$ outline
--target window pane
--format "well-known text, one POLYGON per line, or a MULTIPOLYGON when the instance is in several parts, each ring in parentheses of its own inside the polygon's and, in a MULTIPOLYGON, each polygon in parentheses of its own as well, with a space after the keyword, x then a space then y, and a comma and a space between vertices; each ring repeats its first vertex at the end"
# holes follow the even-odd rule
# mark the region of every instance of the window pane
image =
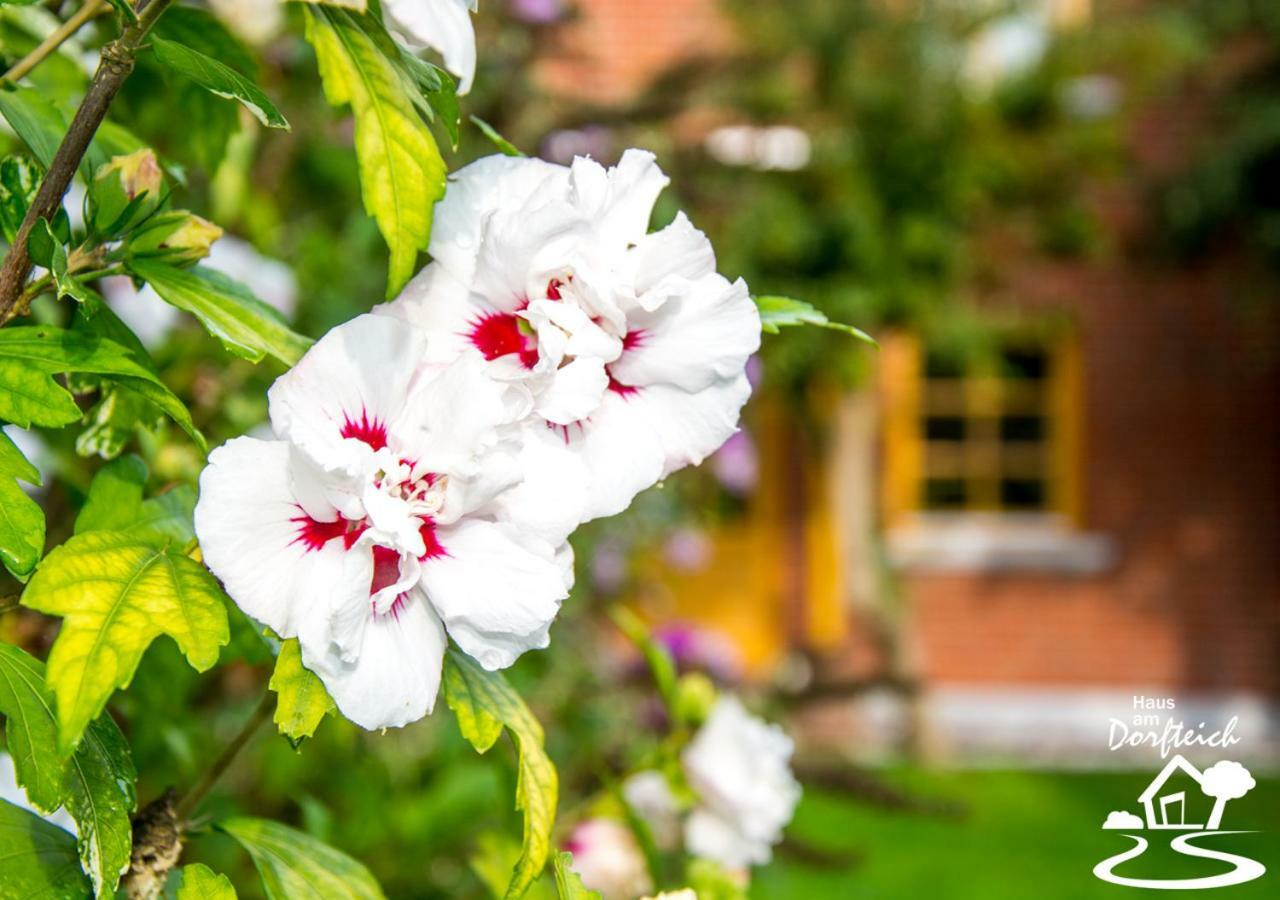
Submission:
POLYGON ((1048 374, 1049 362, 1047 354, 1042 349, 1030 348, 1010 348, 1003 351, 1001 363, 1002 375, 1007 378, 1020 379, 1041 380, 1046 378, 1048 374))
POLYGON ((927 441, 963 441, 966 436, 966 422, 964 418, 953 416, 930 416, 925 418, 925 435, 927 441))
POLYGON ((966 484, 962 479, 944 478, 929 478, 925 480, 924 495, 924 504, 927 509, 955 509, 964 507, 967 499, 967 489, 966 484))
POLYGON ((1046 430, 1044 417, 1036 415, 1006 415, 1001 417, 1000 426, 1000 441, 1013 442, 1040 441, 1044 439, 1046 430))
POLYGON ((1001 484, 1001 505, 1008 509, 1043 509, 1046 501, 1046 493, 1045 484, 1042 480, 1032 479, 1002 479, 1001 484))

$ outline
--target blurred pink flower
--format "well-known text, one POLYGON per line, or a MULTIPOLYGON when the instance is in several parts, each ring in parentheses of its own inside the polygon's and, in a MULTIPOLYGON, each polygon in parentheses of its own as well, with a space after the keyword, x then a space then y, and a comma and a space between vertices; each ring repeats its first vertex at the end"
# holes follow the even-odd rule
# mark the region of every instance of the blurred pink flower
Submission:
POLYGON ((650 893, 653 888, 642 849, 629 828, 614 819, 598 818, 583 821, 574 828, 563 847, 573 854, 572 869, 580 876, 586 888, 599 892, 605 900, 629 900, 650 893))
POLYGON ((590 568, 592 583, 596 590, 605 594, 613 594, 620 590, 625 582, 628 572, 628 565, 626 555, 620 547, 613 543, 603 542, 596 548, 591 560, 590 568))
POLYGON ((740 676, 742 667, 741 657, 737 647, 728 637, 717 631, 689 623, 676 622, 665 625, 654 631, 654 639, 667 649, 681 670, 696 669, 705 671, 719 680, 732 681, 740 676))
POLYGON ((738 496, 746 496, 754 490, 759 481, 759 463, 757 449, 749 433, 744 430, 740 430, 729 438, 712 459, 712 468, 716 477, 725 489, 738 496))
POLYGON ((687 572, 695 572, 705 568, 709 564, 713 550, 711 539, 705 532, 699 529, 686 527, 675 530, 669 537, 664 546, 664 555, 668 563, 676 569, 687 572))
POLYGON ((532 24, 549 24, 562 18, 568 9, 565 0, 510 0, 509 8, 512 15, 519 20, 532 24))

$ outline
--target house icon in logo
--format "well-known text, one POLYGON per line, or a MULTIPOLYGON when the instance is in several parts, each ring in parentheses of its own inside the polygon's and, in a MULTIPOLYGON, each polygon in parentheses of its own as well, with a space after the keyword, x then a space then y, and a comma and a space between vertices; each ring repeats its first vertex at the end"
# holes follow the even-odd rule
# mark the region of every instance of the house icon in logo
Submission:
POLYGON ((1226 801, 1244 796, 1256 783, 1246 768, 1234 761, 1222 761, 1202 772, 1180 755, 1175 755, 1159 773, 1137 799, 1144 805, 1147 829, 1199 831, 1220 829, 1226 801), (1166 787, 1179 773, 1187 775, 1199 790, 1190 792, 1176 785, 1166 787), (1213 806, 1207 812, 1207 819, 1202 821, 1201 813, 1207 805, 1204 798, 1213 798, 1213 806))

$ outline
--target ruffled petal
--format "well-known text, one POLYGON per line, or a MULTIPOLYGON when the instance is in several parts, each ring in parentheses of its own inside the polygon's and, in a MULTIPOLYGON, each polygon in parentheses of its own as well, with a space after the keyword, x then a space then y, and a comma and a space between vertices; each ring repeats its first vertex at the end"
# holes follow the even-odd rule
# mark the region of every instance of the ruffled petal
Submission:
POLYGON ((589 357, 579 357, 555 371, 547 388, 539 394, 536 404, 536 413, 549 422, 558 425, 569 425, 587 418, 598 408, 609 383, 609 378, 602 359, 589 357))
POLYGON ((702 391, 691 393, 666 385, 655 385, 644 388, 626 400, 642 417, 662 447, 664 460, 661 478, 686 466, 699 464, 723 445, 725 441, 737 431, 741 410, 751 393, 751 386, 744 372, 734 380, 717 382, 702 391))
POLYGON ((428 48, 438 51, 444 59, 445 67, 460 79, 458 93, 464 95, 469 92, 476 70, 476 42, 470 7, 466 0, 383 0, 382 8, 390 29, 401 37, 409 49, 416 52, 428 48))
POLYGON ((447 364, 475 345, 470 337, 477 321, 487 313, 495 311, 472 295, 468 287, 454 277, 440 263, 434 262, 427 266, 410 281, 395 300, 375 307, 372 314, 393 317, 419 328, 428 336, 422 359, 426 364, 447 364))
POLYGON ((452 637, 461 649, 492 671, 511 665, 524 651, 547 646, 548 630, 568 592, 565 579, 552 548, 502 525, 468 519, 437 531, 445 554, 424 560, 421 584, 452 637))
POLYGON ((356 653, 344 655, 335 643, 320 648, 302 642, 303 663, 320 677, 343 715, 363 728, 371 730, 402 726, 426 716, 433 710, 440 683, 443 657, 448 642, 439 619, 419 591, 413 591, 389 613, 382 615, 369 614, 359 635, 359 645, 356 653))
POLYGON ((707 809, 695 809, 686 820, 684 829, 686 849, 691 855, 711 860, 729 869, 742 869, 755 865, 767 863, 771 858, 770 844, 750 839, 744 835, 733 822, 707 809))
POLYGON ((373 564, 368 553, 347 552, 343 525, 332 510, 327 520, 315 520, 302 510, 290 491, 289 448, 285 443, 241 437, 214 450, 200 480, 200 497, 195 510, 195 525, 205 563, 223 583, 229 595, 249 615, 285 637, 295 636, 319 623, 326 623, 331 610, 354 597, 367 598, 373 564))
POLYGON ((521 477, 518 483, 494 497, 492 508, 498 520, 510 523, 520 531, 534 534, 551 545, 559 545, 585 520, 588 504, 589 470, 580 454, 569 446, 559 430, 534 417, 524 422, 518 460, 521 477))
POLYGON ((364 314, 331 330, 315 344, 293 368, 278 379, 268 392, 270 416, 276 435, 294 445, 326 471, 351 478, 363 478, 374 453, 391 444, 390 423, 403 408, 426 347, 426 333, 393 318, 364 314))
POLYGON ((761 333, 759 313, 743 281, 731 283, 713 272, 693 282, 675 276, 664 279, 651 293, 665 289, 669 292, 661 304, 651 311, 644 309, 632 311, 627 318, 631 331, 627 349, 611 366, 612 375, 623 384, 637 386, 665 383, 692 392, 701 391, 715 381, 735 378, 743 372, 748 357, 759 348, 761 333))
POLYGON ((476 272, 476 262, 486 224, 497 208, 520 210, 532 195, 545 193, 562 194, 568 175, 568 169, 541 160, 496 154, 473 162, 450 176, 444 199, 435 207, 432 235, 428 250, 433 259, 449 271, 461 284, 472 285, 476 272))
POLYGON ((627 149, 617 165, 605 171, 597 163, 582 157, 575 159, 572 166, 573 197, 576 205, 595 222, 597 242, 602 246, 612 246, 621 250, 639 241, 647 233, 654 205, 658 196, 670 181, 657 165, 655 156, 646 150, 627 149))

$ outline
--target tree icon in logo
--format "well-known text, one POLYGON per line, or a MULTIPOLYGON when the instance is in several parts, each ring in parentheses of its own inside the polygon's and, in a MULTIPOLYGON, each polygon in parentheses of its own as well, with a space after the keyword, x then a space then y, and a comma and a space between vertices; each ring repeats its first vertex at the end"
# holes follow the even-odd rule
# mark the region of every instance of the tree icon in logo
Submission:
POLYGON ((1256 786, 1256 781, 1245 767, 1238 762, 1223 760, 1203 771, 1201 782, 1201 788, 1204 794, 1216 800, 1206 825, 1206 830, 1214 830, 1220 828, 1226 803, 1230 800, 1241 798, 1256 786))

